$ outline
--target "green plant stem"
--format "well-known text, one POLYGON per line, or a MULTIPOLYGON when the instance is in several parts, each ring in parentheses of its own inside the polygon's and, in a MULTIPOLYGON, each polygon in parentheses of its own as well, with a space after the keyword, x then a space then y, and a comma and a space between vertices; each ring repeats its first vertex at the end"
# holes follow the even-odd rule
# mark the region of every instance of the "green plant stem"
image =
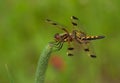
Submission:
POLYGON ((49 59, 52 52, 52 47, 54 46, 52 46, 49 44, 48 44, 42 53, 39 59, 37 69, 36 70, 35 83, 44 83, 45 77, 45 72, 46 72, 49 59))

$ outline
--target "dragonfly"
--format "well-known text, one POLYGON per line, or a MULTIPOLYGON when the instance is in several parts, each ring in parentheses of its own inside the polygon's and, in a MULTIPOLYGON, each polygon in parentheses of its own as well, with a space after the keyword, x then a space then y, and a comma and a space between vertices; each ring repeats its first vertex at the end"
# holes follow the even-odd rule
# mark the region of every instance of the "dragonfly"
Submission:
POLYGON ((106 36, 101 35, 99 36, 90 36, 86 34, 86 33, 81 30, 80 31, 79 23, 79 19, 75 16, 71 16, 71 23, 74 28, 70 33, 66 28, 68 27, 66 27, 61 25, 56 22, 49 19, 46 19, 47 22, 55 26, 65 32, 60 34, 58 33, 57 32, 54 36, 54 42, 50 42, 50 44, 52 44, 58 51, 62 49, 64 43, 66 42, 68 43, 68 47, 67 50, 68 50, 67 54, 68 56, 72 56, 74 55, 71 51, 75 50, 74 49, 74 46, 71 45, 72 42, 74 42, 78 43, 89 56, 93 58, 96 58, 96 56, 93 52, 92 54, 92 49, 90 47, 92 39, 93 40, 102 39, 106 36))

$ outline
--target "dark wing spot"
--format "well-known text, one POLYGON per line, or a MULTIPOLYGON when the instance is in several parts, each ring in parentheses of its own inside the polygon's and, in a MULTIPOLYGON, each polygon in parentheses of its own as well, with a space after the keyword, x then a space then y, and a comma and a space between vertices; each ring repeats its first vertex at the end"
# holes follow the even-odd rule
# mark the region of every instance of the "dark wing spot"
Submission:
POLYGON ((52 25, 57 25, 57 23, 52 23, 52 25))
POLYGON ((93 58, 96 58, 96 55, 89 55, 93 58))
POLYGON ((69 47, 68 50, 73 50, 74 48, 73 47, 69 47))
POLYGON ((68 52, 68 56, 73 56, 73 54, 69 53, 68 52))
POLYGON ((87 48, 85 49, 83 50, 85 51, 89 51, 89 49, 87 48))
POLYGON ((77 23, 72 22, 73 25, 76 26, 77 26, 77 23))
POLYGON ((78 18, 74 16, 72 16, 73 19, 78 20, 78 18))

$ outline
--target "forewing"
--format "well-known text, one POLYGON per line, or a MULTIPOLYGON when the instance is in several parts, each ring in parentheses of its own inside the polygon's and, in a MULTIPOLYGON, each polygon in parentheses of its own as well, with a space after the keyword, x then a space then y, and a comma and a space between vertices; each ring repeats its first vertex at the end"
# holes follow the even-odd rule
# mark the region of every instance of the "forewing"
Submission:
POLYGON ((46 23, 47 21, 50 25, 51 24, 64 31, 67 33, 69 32, 66 30, 67 27, 60 24, 56 22, 49 19, 46 19, 46 23))
POLYGON ((79 19, 80 18, 74 17, 76 16, 71 16, 71 22, 74 29, 77 30, 82 31, 80 32, 85 32, 85 30, 79 19))

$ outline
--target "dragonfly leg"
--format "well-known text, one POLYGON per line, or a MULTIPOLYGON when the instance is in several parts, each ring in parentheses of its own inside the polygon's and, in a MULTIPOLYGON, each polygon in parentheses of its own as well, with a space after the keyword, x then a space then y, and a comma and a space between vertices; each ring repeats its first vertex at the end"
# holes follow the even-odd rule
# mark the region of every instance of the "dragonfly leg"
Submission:
POLYGON ((55 49, 55 51, 59 51, 62 47, 64 42, 59 42, 61 41, 57 42, 50 42, 50 43, 55 49))

